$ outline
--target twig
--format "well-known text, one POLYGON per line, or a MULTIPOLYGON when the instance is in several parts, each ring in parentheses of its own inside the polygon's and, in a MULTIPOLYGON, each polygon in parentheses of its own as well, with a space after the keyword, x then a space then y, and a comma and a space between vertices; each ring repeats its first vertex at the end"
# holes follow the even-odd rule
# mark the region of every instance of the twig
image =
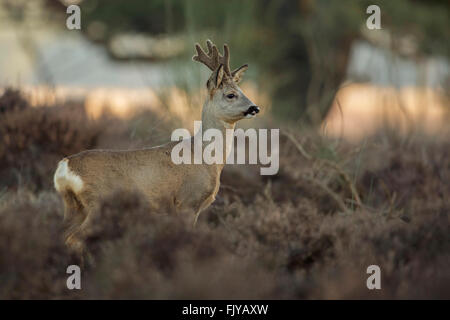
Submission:
MULTIPOLYGON (((307 153, 301 145, 295 138, 293 135, 288 132, 282 132, 294 145, 301 154, 308 160, 314 160, 319 162, 332 168, 338 172, 344 179, 348 186, 355 200, 359 207, 363 207, 363 205, 355 185, 351 180, 348 174, 336 163, 326 159, 322 159, 316 158, 307 153)), ((345 203, 344 206, 345 208, 345 203)))
POLYGON ((305 177, 303 178, 319 187, 324 191, 337 203, 341 210, 345 212, 346 213, 348 213, 348 209, 345 204, 342 200, 340 196, 332 190, 326 185, 320 181, 319 180, 305 177))
POLYGON ((306 152, 298 141, 288 132, 282 132, 294 145, 303 156, 308 160, 312 160, 312 156, 311 156, 306 152))
POLYGON ((318 161, 320 161, 325 164, 333 168, 343 177, 347 184, 355 199, 355 200, 359 207, 362 207, 362 202, 360 198, 356 188, 354 184, 351 180, 349 176, 338 164, 328 160, 324 159, 318 159, 318 161))

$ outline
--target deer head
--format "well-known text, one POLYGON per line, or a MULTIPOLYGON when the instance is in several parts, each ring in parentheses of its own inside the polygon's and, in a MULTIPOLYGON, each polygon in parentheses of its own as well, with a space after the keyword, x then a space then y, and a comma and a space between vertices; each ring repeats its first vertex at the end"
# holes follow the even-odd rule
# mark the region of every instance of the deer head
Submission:
POLYGON ((209 40, 207 40, 208 53, 204 52, 198 43, 195 45, 197 53, 192 59, 202 63, 208 67, 213 72, 207 82, 208 99, 203 111, 211 114, 225 122, 232 123, 244 118, 252 118, 259 112, 259 108, 242 92, 238 85, 244 72, 248 69, 248 65, 246 64, 230 72, 229 59, 229 49, 226 43, 224 46, 223 56, 220 54, 216 46, 209 40))

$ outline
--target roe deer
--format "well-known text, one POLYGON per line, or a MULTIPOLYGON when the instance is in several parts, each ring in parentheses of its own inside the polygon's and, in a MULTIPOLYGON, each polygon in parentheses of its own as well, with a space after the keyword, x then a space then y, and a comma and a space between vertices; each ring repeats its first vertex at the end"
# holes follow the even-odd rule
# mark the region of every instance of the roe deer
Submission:
MULTIPOLYGON (((220 185, 220 175, 224 164, 173 164, 171 157, 171 150, 179 141, 156 147, 125 151, 101 150, 88 150, 65 158, 60 161, 54 176, 55 187, 62 197, 65 207, 64 217, 67 227, 65 238, 66 244, 73 249, 81 250, 83 246, 83 236, 90 225, 102 198, 118 188, 140 192, 154 209, 167 208, 176 212, 187 209, 194 214, 194 226, 201 211, 206 208, 214 201, 220 185)), ((237 85, 248 66, 244 65, 231 72, 229 64, 229 48, 225 43, 223 56, 219 53, 217 47, 207 40, 208 54, 196 43, 197 55, 192 59, 204 64, 213 71, 206 85, 208 94, 202 110, 202 130, 213 128, 220 130, 225 138, 226 129, 233 129, 237 121, 244 118, 252 118, 259 112, 259 108, 245 96, 237 85)), ((224 157, 228 156, 225 149, 224 157)))

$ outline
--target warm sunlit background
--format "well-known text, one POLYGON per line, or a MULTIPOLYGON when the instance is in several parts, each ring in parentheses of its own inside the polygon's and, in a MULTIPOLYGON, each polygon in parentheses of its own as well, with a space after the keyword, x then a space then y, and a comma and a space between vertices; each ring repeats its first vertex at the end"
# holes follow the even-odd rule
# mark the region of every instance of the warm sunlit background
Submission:
POLYGON ((449 87, 450 25, 448 1, 427 0, 244 0, 213 1, 209 0, 0 0, 0 299, 410 299, 450 299, 450 190, 449 87), (197 226, 192 228, 192 216, 151 210, 139 195, 120 191, 104 199, 93 219, 93 228, 86 235, 86 264, 82 271, 82 290, 67 290, 67 265, 79 264, 82 257, 74 257, 63 242, 63 203, 52 182, 56 167, 61 158, 89 149, 129 149, 160 145, 169 141, 172 130, 183 127, 193 131, 193 120, 199 120, 206 93, 205 84, 211 72, 204 66, 191 60, 196 41, 204 45, 208 37, 219 46, 229 43, 232 69, 248 62, 249 68, 240 87, 263 110, 255 119, 239 121, 238 127, 279 128, 279 172, 273 176, 261 176, 260 165, 226 165, 220 176, 220 188, 214 202, 201 214, 197 226), (66 29, 66 6, 75 2, 81 7, 81 30, 66 29), (373 3, 381 8, 381 30, 368 30, 366 8, 373 3), (367 289, 367 266, 378 265, 382 271, 381 290, 367 289))
POLYGON ((403 130, 418 126, 431 134, 438 132, 448 124, 450 70, 449 61, 449 9, 446 1, 376 1, 381 8, 381 30, 367 30, 366 25, 366 7, 374 1, 351 1, 344 4, 339 1, 302 0, 296 1, 199 1, 163 0, 144 1, 130 0, 117 1, 95 0, 1 0, 0 12, 0 88, 17 87, 25 93, 33 105, 52 105, 73 100, 84 103, 87 113, 94 118, 100 117, 105 108, 120 117, 130 117, 137 109, 148 108, 163 117, 177 118, 191 130, 192 120, 199 119, 208 69, 191 61, 195 42, 204 43, 208 37, 219 45, 225 42, 230 45, 232 68, 248 62, 250 67, 242 87, 251 97, 276 119, 290 122, 294 125, 311 124, 318 127, 323 134, 357 141, 387 124, 403 130), (66 25, 66 6, 77 3, 81 9, 81 30, 67 30, 66 25))

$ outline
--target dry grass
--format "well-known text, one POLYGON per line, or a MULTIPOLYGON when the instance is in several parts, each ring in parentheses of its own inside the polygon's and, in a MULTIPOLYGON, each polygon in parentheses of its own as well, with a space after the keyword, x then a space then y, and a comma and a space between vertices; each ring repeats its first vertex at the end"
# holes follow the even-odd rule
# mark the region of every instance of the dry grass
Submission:
MULTIPOLYGON (((303 132, 290 131, 289 136, 280 136, 280 172, 277 176, 262 177, 257 166, 227 166, 222 175, 222 185, 216 201, 201 217, 196 229, 191 228, 192 217, 150 212, 138 194, 118 193, 105 200, 97 216, 95 227, 87 237, 89 252, 82 274, 82 291, 66 290, 66 266, 78 262, 78 257, 70 256, 62 242, 62 203, 51 186, 52 173, 60 156, 88 148, 110 146, 111 141, 134 145, 142 143, 134 139, 136 121, 112 119, 96 122, 87 119, 77 106, 33 109, 9 91, 8 99, 0 97, 0 140, 0 299, 55 298, 99 299, 116 298, 183 299, 296 298, 450 298, 450 235, 449 231, 450 191, 450 141, 445 137, 418 135, 402 136, 379 134, 356 146, 320 137, 311 131, 303 132), (366 288, 366 267, 372 264, 380 265, 382 272, 382 290, 372 292, 366 288)), ((144 143, 158 140, 146 137, 144 143)))

